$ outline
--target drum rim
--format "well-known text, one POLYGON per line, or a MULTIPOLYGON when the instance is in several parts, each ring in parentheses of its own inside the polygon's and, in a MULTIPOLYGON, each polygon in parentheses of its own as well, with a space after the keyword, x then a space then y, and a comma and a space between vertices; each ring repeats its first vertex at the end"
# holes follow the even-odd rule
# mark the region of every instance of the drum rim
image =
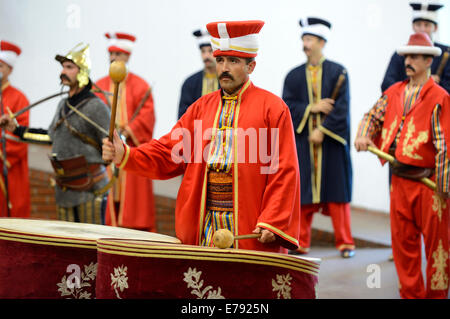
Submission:
MULTIPOLYGON (((43 244, 59 246, 65 246, 96 249, 97 247, 97 241, 103 238, 107 239, 138 240, 152 241, 149 239, 118 238, 111 237, 111 234, 106 234, 102 237, 90 238, 79 238, 72 236, 66 236, 46 234, 35 232, 16 229, 6 228, 4 226, 0 226, 0 239, 30 243, 43 244), (75 244, 77 245, 68 245, 65 243, 75 244)), ((22 218, 0 218, 1 219, 28 221, 36 221, 58 223, 64 224, 66 223, 70 224, 91 225, 106 227, 116 227, 112 226, 82 223, 78 223, 56 220, 46 220, 22 218)), ((151 233, 178 240, 180 244, 181 242, 179 239, 168 235, 150 232, 139 231, 145 233, 151 233)), ((132 229, 123 228, 131 231, 132 229)))
POLYGON ((156 257, 174 259, 193 259, 217 261, 237 262, 255 264, 259 264, 286 268, 307 273, 311 275, 318 276, 321 260, 317 258, 307 258, 270 252, 236 249, 221 249, 212 247, 208 247, 187 245, 180 245, 165 243, 149 242, 145 245, 126 243, 127 239, 99 239, 97 242, 97 250, 102 253, 109 254, 149 258, 156 257))

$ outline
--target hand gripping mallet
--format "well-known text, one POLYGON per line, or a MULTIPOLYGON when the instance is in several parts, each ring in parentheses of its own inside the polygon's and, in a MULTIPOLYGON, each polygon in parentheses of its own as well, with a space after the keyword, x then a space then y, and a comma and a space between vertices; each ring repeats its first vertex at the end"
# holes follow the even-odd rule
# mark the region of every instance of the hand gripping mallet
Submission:
POLYGON ((213 238, 213 242, 214 246, 222 249, 226 248, 230 248, 233 244, 235 240, 257 238, 261 237, 261 233, 258 233, 243 235, 234 236, 230 230, 226 229, 218 229, 218 230, 214 232, 213 238))

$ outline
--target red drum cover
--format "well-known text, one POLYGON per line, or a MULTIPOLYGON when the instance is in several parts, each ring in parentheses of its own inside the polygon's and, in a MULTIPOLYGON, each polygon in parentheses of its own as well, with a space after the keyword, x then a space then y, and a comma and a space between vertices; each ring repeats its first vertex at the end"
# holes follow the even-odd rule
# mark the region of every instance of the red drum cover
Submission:
POLYGON ((96 294, 98 299, 129 298, 190 298, 273 299, 285 299, 316 298, 320 259, 307 258, 283 254, 254 251, 158 243, 144 241, 114 240, 100 239, 98 243, 98 268, 96 294))
POLYGON ((152 240, 166 242, 181 243, 178 239, 164 235, 115 227, 59 221, 51 221, 11 218, 0 218, 0 298, 96 298, 97 258, 96 241, 100 238, 128 238, 152 240))

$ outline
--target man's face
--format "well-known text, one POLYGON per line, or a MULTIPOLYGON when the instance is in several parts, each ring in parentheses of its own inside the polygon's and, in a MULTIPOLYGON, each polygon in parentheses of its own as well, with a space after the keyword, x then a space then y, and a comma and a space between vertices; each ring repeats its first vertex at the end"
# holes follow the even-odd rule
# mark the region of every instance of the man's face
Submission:
POLYGON ((118 51, 112 51, 114 52, 110 52, 110 63, 114 62, 115 61, 121 61, 125 63, 127 63, 129 59, 130 55, 126 53, 118 51))
POLYGON ((8 79, 8 78, 12 71, 12 68, 7 64, 0 60, 0 72, 1 72, 3 76, 2 78, 2 82, 5 83, 8 79))
POLYGON ((245 59, 237 57, 231 56, 217 56, 216 59, 216 69, 219 80, 220 85, 229 95, 235 92, 247 81, 248 77, 253 71, 256 65, 255 60, 247 64, 245 59))
POLYGON ((432 38, 432 34, 437 31, 437 25, 429 21, 422 20, 418 20, 413 23, 413 29, 415 33, 423 32, 428 34, 429 37, 432 38))
POLYGON ((410 55, 405 55, 405 71, 407 76, 410 77, 421 74, 424 72, 427 72, 428 68, 431 66, 433 59, 430 57, 425 56, 420 54, 408 54, 410 55))
POLYGON ((201 57, 204 64, 206 68, 211 68, 215 66, 215 60, 214 60, 212 47, 210 45, 206 45, 201 47, 201 57))
POLYGON ((70 61, 64 61, 62 64, 63 69, 62 69, 60 77, 61 81, 61 84, 71 87, 73 87, 77 85, 78 84, 77 75, 80 69, 77 65, 70 61))
POLYGON ((303 50, 308 58, 321 52, 325 44, 325 41, 315 36, 311 35, 305 35, 302 37, 303 45, 303 50))

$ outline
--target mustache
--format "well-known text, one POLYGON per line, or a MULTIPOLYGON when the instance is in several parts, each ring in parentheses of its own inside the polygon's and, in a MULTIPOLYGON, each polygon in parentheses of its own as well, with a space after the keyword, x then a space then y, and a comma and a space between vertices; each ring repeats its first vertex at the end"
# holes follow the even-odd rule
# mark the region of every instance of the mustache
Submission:
POLYGON ((303 48, 304 53, 305 52, 310 50, 311 49, 305 46, 303 48))
POLYGON ((66 75, 65 74, 61 74, 60 77, 61 81, 65 79, 66 80, 70 82, 71 82, 70 78, 66 75))
POLYGON ((204 63, 209 62, 213 62, 213 60, 209 58, 205 58, 203 61, 204 63))
POLYGON ((232 80, 234 80, 233 76, 228 72, 224 72, 219 76, 219 80, 224 78, 227 77, 231 79, 232 80))
POLYGON ((414 72, 417 70, 413 69, 415 68, 410 65, 408 63, 405 67, 405 70, 408 69, 412 70, 414 72))

